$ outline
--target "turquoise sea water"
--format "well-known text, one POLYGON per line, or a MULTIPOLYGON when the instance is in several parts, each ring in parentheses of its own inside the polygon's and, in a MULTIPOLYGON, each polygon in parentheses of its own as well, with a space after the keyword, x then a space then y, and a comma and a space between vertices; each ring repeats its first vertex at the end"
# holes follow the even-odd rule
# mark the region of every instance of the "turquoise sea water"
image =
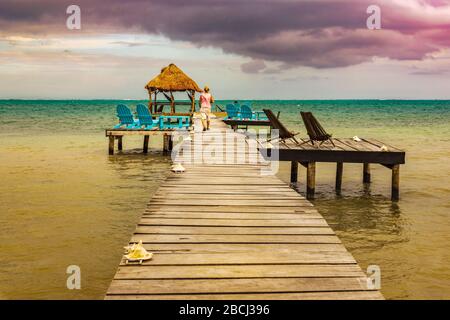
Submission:
MULTIPOLYGON (((148 200, 168 172, 170 158, 161 154, 161 140, 151 140, 149 155, 140 154, 142 140, 137 137, 125 137, 124 152, 108 157, 104 129, 116 123, 115 105, 120 102, 133 106, 142 101, 34 101, 2 100, 0 104, 0 208, 0 298, 62 298, 66 299, 83 298, 101 299, 114 274, 122 253, 122 247, 128 240, 148 200), (82 274, 82 290, 66 289, 66 267, 73 264, 80 265, 82 274)), ((373 166, 371 187, 362 185, 362 165, 345 164, 342 196, 334 195, 334 164, 319 164, 317 168, 317 196, 314 203, 363 268, 373 264, 380 265, 382 276, 382 291, 386 298, 396 299, 413 298, 450 298, 450 179, 450 101, 345 100, 333 101, 251 101, 254 109, 270 108, 281 113, 281 119, 291 130, 305 132, 298 111, 312 111, 326 129, 336 137, 372 137, 407 151, 406 164, 401 167, 400 202, 390 202, 390 171, 380 166, 373 166)), ((289 167, 283 163, 279 176, 287 182, 289 167)), ((300 192, 304 191, 304 171, 299 170, 300 192)), ((222 106, 229 101, 217 101, 222 106)))

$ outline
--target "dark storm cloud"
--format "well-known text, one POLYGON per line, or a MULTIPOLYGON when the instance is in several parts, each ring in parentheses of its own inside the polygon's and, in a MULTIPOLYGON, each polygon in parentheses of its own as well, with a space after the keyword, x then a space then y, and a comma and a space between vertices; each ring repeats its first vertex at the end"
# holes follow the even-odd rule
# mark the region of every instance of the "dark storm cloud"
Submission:
MULTIPOLYGON (((286 67, 301 65, 322 68, 342 67, 369 61, 375 56, 402 60, 421 59, 428 54, 449 46, 450 8, 448 1, 433 1, 399 0, 395 1, 337 0, 298 1, 294 0, 274 1, 251 0, 241 1, 228 0, 152 1, 137 0, 119 1, 82 0, 73 2, 50 0, 37 2, 28 0, 4 0, 0 4, 0 33, 7 35, 33 34, 40 35, 64 34, 69 32, 65 27, 65 8, 72 3, 80 5, 82 12, 82 30, 77 34, 118 33, 135 33, 161 34, 171 39, 188 41, 200 46, 211 46, 220 48, 227 52, 251 57, 255 61, 281 61, 286 67), (367 9, 369 4, 379 4, 382 9, 383 30, 370 30, 366 29, 367 9)), ((246 72, 262 71, 262 65, 252 62, 241 67, 246 72)))

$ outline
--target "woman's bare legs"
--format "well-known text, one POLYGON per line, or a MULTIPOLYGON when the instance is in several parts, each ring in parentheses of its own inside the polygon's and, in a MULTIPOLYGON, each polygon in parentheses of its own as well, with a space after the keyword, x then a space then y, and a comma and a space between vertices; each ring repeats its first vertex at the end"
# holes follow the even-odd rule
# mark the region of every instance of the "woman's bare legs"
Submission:
POLYGON ((203 131, 207 130, 207 121, 202 118, 201 120, 203 128, 203 131))
POLYGON ((210 111, 209 109, 206 113, 206 121, 207 125, 206 130, 209 130, 210 128, 210 111))

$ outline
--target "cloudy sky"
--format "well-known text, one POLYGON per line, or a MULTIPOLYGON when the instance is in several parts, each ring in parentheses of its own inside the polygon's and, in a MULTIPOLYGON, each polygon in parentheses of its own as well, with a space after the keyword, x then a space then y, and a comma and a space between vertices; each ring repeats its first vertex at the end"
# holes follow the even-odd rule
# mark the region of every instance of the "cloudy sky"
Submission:
POLYGON ((450 99, 450 0, 178 0, 70 0, 0 0, 0 98, 146 98, 145 84, 166 65, 172 62, 179 66, 202 86, 208 85, 217 98, 270 99, 420 98, 425 99, 450 99), (81 30, 70 30, 66 27, 67 7, 76 3, 81 9, 81 30), (369 14, 365 12, 371 4, 381 7, 381 30, 369 30, 365 24, 369 14))

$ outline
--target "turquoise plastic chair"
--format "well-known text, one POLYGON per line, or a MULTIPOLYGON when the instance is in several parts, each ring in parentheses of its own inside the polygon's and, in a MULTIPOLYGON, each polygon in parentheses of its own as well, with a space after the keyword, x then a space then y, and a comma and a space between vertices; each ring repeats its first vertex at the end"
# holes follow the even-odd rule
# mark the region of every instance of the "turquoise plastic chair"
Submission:
POLYGON ((238 117, 241 109, 241 106, 239 102, 235 102, 234 105, 238 114, 238 117))
POLYGON ((265 111, 256 111, 254 112, 257 120, 264 120, 268 121, 267 115, 263 112, 265 111))
POLYGON ((153 117, 146 106, 142 104, 138 104, 136 107, 137 114, 139 121, 139 126, 145 126, 144 129, 149 130, 153 129, 156 126, 160 127, 160 120, 159 118, 153 119, 153 117))
POLYGON ((227 104, 226 106, 227 118, 230 119, 237 118, 238 116, 238 112, 236 106, 233 104, 227 104))
POLYGON ((241 110, 241 119, 260 120, 268 120, 267 116, 265 115, 264 111, 252 111, 252 109, 250 106, 246 105, 242 105, 241 110))
POLYGON ((242 105, 241 107, 240 118, 243 120, 252 120, 256 117, 255 116, 251 109, 248 105, 242 105))
POLYGON ((124 126, 128 129, 135 129, 139 127, 139 121, 135 120, 130 110, 127 106, 123 104, 120 104, 116 106, 117 116, 119 119, 119 124, 115 126, 114 125, 114 129, 118 129, 124 126))
POLYGON ((165 116, 160 116, 159 119, 160 129, 178 129, 189 128, 190 124, 190 117, 188 116, 172 116, 169 115, 165 116), (173 119, 177 120, 173 123, 172 121, 173 119))
POLYGON ((161 115, 158 120, 159 126, 161 130, 170 129, 178 129, 189 128, 190 126, 190 116, 186 116, 166 115, 161 115))

